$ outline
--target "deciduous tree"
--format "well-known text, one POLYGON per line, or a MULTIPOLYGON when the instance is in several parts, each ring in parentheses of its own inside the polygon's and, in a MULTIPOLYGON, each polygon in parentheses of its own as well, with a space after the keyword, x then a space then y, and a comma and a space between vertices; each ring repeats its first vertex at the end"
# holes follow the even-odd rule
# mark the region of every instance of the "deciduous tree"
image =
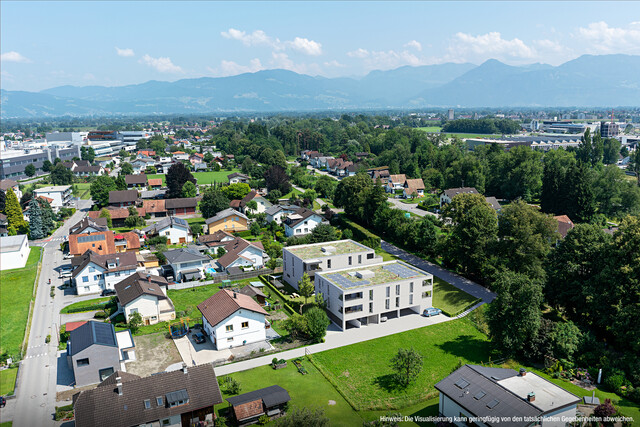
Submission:
POLYGON ((196 185, 197 181, 183 163, 176 163, 170 167, 166 176, 166 183, 168 188, 167 197, 170 198, 178 198, 182 197, 182 189, 185 183, 189 181, 196 185))
POLYGON ((31 177, 35 175, 36 173, 36 169, 34 165, 32 164, 28 164, 25 168, 25 170, 24 170, 27 177, 31 177))
POLYGON ((397 354, 392 359, 390 363, 391 367, 395 372, 395 376, 396 380, 401 386, 406 387, 413 381, 414 381, 423 369, 423 360, 421 355, 417 351, 412 348, 407 349, 399 348, 397 354))
POLYGON ((117 190, 116 184, 113 178, 109 176, 98 176, 95 180, 90 187, 90 192, 92 199, 96 205, 100 207, 108 205, 109 201, 109 192, 117 190))
POLYGON ((65 167, 59 162, 53 169, 50 174, 50 178, 53 185, 71 185, 73 182, 73 172, 69 169, 65 167))
POLYGON ((229 207, 229 200, 220 189, 212 187, 207 187, 204 192, 202 199, 200 203, 200 210, 204 218, 208 218, 212 217, 219 212, 229 207))

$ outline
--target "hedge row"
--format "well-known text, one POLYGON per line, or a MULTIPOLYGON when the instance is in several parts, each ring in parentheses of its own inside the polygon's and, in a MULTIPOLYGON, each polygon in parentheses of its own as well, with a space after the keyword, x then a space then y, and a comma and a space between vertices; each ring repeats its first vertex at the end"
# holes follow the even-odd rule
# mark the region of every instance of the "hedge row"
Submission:
POLYGON ((271 290, 275 292, 282 300, 284 305, 284 307, 289 313, 290 314, 296 314, 296 312, 287 302, 287 297, 283 294, 264 277, 264 275, 260 275, 262 276, 259 276, 260 280, 271 290))
POLYGON ((347 229, 351 230, 353 234, 353 238, 357 241, 365 245, 374 249, 377 249, 381 247, 381 238, 358 224, 348 219, 344 215, 340 215, 340 224, 343 229, 347 229))
POLYGON ((105 307, 110 303, 108 300, 107 302, 96 304, 71 308, 64 310, 64 309, 60 312, 63 314, 67 314, 85 312, 101 310, 105 309, 105 307))

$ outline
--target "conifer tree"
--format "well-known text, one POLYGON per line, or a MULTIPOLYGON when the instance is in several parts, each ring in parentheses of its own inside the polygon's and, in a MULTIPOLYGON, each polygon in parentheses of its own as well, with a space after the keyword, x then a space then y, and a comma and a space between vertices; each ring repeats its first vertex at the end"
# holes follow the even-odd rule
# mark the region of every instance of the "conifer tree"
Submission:
POLYGON ((28 223, 24 220, 23 213, 22 209, 16 196, 12 189, 8 189, 6 194, 5 213, 8 223, 8 227, 12 228, 16 233, 25 234, 28 230, 28 223))
POLYGON ((36 240, 42 239, 46 236, 45 229, 43 224, 42 211, 40 204, 35 198, 30 201, 29 206, 29 234, 31 239, 36 240))

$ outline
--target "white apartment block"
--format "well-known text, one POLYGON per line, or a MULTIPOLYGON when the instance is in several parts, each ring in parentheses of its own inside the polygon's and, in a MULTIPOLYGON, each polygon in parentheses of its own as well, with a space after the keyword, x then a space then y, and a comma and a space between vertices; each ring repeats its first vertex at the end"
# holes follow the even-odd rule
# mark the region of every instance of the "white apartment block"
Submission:
POLYGON ((426 308, 432 306, 433 276, 428 273, 401 261, 386 262, 343 269, 315 272, 315 292, 322 295, 327 305, 327 312, 330 319, 344 330, 353 327, 379 323, 384 320, 411 314, 420 314, 426 308))
POLYGON ((298 283, 302 278, 305 272, 313 282, 316 273, 329 270, 341 269, 378 263, 382 262, 382 257, 376 255, 375 250, 351 240, 336 241, 312 244, 291 246, 283 248, 283 279, 294 288, 298 290, 298 283))
POLYGON ((72 187, 68 185, 64 185, 60 186, 50 186, 37 189, 34 190, 35 197, 43 196, 52 199, 51 206, 53 210, 57 212, 61 207, 67 207, 71 203, 72 195, 72 187))

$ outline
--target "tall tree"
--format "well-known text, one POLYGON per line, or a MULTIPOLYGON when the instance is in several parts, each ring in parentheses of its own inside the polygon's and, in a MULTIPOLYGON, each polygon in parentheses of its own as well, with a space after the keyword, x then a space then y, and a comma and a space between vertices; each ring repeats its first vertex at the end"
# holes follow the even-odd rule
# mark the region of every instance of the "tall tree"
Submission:
POLYGON ((421 355, 412 348, 407 349, 403 348, 399 348, 397 354, 392 359, 390 363, 391 367, 395 372, 395 377, 397 381, 401 386, 406 387, 413 381, 414 381, 423 369, 423 360, 421 355))
POLYGON ((291 189, 291 185, 288 177, 285 170, 282 166, 278 165, 272 165, 264 174, 267 190, 270 191, 277 189, 279 191, 283 194, 287 194, 291 189))
POLYGON ((50 174, 50 178, 53 185, 71 185, 73 182, 73 172, 69 169, 65 167, 59 162, 53 169, 50 174))
POLYGON ((99 207, 107 206, 109 202, 109 192, 118 190, 116 184, 113 178, 105 175, 106 176, 98 176, 95 180, 90 186, 90 192, 93 202, 99 207))
POLYGON ((319 224, 311 231, 310 239, 311 243, 317 243, 333 241, 338 239, 337 236, 336 229, 332 226, 328 224, 319 224))
POLYGON ((499 273, 493 287, 497 294, 496 299, 488 306, 487 315, 491 339, 502 352, 508 357, 516 356, 524 349, 527 343, 535 339, 541 324, 542 286, 540 281, 531 279, 525 275, 506 270, 499 273))
POLYGON ((38 240, 43 238, 47 236, 43 222, 42 215, 42 211, 40 205, 35 198, 30 201, 29 206, 29 232, 30 238, 34 240, 38 240))
POLYGON ((544 169, 542 182, 541 203, 541 208, 543 212, 552 213, 559 215, 568 213, 568 208, 569 186, 567 180, 569 172, 575 163, 575 159, 573 153, 565 151, 563 148, 546 153, 544 157, 544 169))
POLYGON ((23 211, 15 194, 10 187, 6 192, 6 199, 4 212, 7 217, 8 228, 13 230, 14 233, 25 234, 28 230, 28 223, 24 220, 23 211))
POLYGON ((621 142, 614 138, 608 138, 604 140, 603 163, 608 165, 611 164, 616 164, 618 160, 621 147, 621 142))
POLYGON ((95 151, 93 147, 89 147, 83 146, 81 148, 81 159, 89 161, 91 163, 94 161, 95 157, 95 151))
POLYGON ((36 169, 34 165, 32 164, 30 164, 26 166, 24 171, 27 176, 27 177, 31 177, 35 175, 36 173, 36 169))
POLYGON ((206 188, 202 197, 199 207, 202 214, 203 218, 208 218, 212 217, 219 212, 229 207, 229 200, 220 189, 211 186, 206 188))
MULTIPOLYGON (((304 315, 307 321, 307 331, 312 341, 317 343, 322 342, 326 334, 327 328, 330 324, 330 321, 325 310, 319 307, 311 307, 304 315)), ((305 298, 305 305, 306 303, 306 296, 305 298)))
POLYGON ((53 164, 47 159, 43 161, 42 170, 45 172, 49 172, 52 170, 53 166, 53 164))
POLYGON ((569 170, 568 179, 569 183, 568 198, 568 206, 567 213, 574 221, 585 222, 589 222, 593 219, 596 212, 596 203, 593 185, 594 178, 594 174, 591 168, 586 163, 579 161, 569 170))
POLYGON ((196 185, 197 181, 183 163, 176 163, 170 167, 166 176, 166 183, 168 188, 167 197, 170 198, 180 198, 182 195, 182 188, 187 181, 189 181, 196 185))
POLYGON ((111 228, 112 226, 112 220, 111 215, 108 209, 104 208, 102 208, 99 215, 100 218, 106 218, 108 227, 111 228))
POLYGON ((244 198, 251 190, 250 186, 245 183, 235 183, 227 186, 223 187, 222 191, 229 200, 240 200, 244 198))
POLYGON ((196 187, 194 183, 190 181, 186 181, 182 188, 182 192, 181 196, 185 198, 191 198, 196 197, 197 193, 197 191, 196 187))
POLYGON ((298 284, 298 288, 300 295, 305 298, 305 305, 307 302, 309 297, 313 294, 315 289, 314 284, 310 279, 306 272, 304 272, 302 277, 298 284))
POLYGON ((120 173, 124 175, 128 175, 133 174, 133 167, 130 163, 126 162, 123 162, 120 167, 120 173))

